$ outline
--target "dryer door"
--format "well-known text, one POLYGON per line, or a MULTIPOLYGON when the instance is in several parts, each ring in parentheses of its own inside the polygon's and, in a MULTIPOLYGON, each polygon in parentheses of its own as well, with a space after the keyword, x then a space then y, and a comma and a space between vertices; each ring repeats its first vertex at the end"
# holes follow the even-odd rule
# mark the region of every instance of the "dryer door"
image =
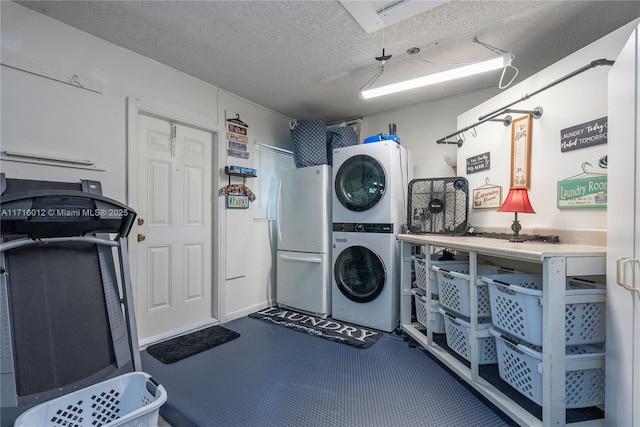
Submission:
POLYGON ((342 251, 337 257, 334 266, 334 276, 338 287, 344 296, 355 302, 364 303, 372 301, 379 296, 385 285, 387 278, 387 274, 385 266, 379 255, 364 246, 350 246, 342 251))
POLYGON ((336 174, 335 181, 335 190, 337 198, 342 205, 349 210, 358 212, 365 211, 373 207, 381 200, 384 195, 386 186, 386 177, 384 169, 380 163, 373 157, 366 155, 356 155, 346 160, 340 167, 336 174))

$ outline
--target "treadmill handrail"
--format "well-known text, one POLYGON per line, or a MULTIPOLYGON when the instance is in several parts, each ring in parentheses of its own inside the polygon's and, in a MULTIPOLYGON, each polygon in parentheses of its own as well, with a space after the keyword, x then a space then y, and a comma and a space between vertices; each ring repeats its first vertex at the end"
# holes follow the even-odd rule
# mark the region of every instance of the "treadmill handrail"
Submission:
POLYGON ((20 247, 31 245, 65 242, 85 242, 114 247, 118 247, 118 242, 112 240, 91 236, 71 236, 65 237, 44 238, 34 239, 28 238, 18 239, 0 243, 0 252, 11 250, 20 247))
MULTIPOLYGON (((13 208, 5 206, 8 204, 15 204, 21 202, 29 203, 29 200, 33 201, 43 197, 69 197, 90 200, 96 204, 96 208, 94 212, 99 219, 116 219, 120 221, 118 229, 98 229, 93 231, 96 233, 116 233, 121 237, 127 237, 132 228, 137 214, 133 209, 126 205, 110 198, 97 194, 74 190, 63 190, 56 189, 52 190, 36 190, 24 192, 19 192, 0 196, 0 210, 2 214, 0 221, 27 221, 29 217, 29 212, 34 213, 35 209, 23 208, 13 208), (12 214, 12 212, 17 215, 5 215, 5 213, 12 214), (106 206, 99 206, 102 204, 106 204, 106 206)), ((58 224, 64 224, 64 221, 57 221, 58 224)))

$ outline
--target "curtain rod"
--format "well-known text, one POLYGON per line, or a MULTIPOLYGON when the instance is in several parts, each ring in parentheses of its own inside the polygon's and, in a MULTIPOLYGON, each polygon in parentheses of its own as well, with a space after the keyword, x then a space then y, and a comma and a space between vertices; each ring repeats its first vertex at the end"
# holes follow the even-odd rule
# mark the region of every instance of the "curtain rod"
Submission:
POLYGON ((525 94, 523 97, 504 106, 492 112, 479 117, 479 121, 444 137, 436 141, 439 144, 456 144, 460 147, 463 142, 459 139, 455 141, 448 141, 449 138, 460 134, 475 127, 480 124, 487 122, 502 114, 506 113, 510 107, 550 88, 590 69, 599 66, 611 66, 616 62, 612 60, 603 59, 599 59, 593 61, 586 65, 564 76, 541 88, 529 94, 525 94))

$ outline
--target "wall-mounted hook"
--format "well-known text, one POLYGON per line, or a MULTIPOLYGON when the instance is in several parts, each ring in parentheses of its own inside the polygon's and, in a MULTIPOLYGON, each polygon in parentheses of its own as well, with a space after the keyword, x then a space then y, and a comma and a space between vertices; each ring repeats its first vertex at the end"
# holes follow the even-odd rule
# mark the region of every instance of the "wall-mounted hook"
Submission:
POLYGON ((471 134, 473 137, 477 137, 477 131, 475 125, 473 128, 472 126, 471 133, 471 134))
POLYGON ((459 134, 458 137, 457 143, 458 147, 462 147, 462 146, 464 143, 466 138, 465 137, 464 132, 463 132, 459 134))

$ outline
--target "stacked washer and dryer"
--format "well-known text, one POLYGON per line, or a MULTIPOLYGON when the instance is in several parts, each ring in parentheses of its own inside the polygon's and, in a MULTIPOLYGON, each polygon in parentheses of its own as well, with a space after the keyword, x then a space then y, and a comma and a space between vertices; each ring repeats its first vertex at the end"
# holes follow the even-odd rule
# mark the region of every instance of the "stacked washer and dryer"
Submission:
POLYGON ((398 143, 390 140, 335 149, 333 153, 333 179, 334 186, 332 216, 333 225, 332 240, 333 281, 332 290, 332 315, 334 319, 389 332, 393 331, 399 326, 400 308, 400 246, 396 236, 406 222, 407 187, 412 178, 413 167, 410 152, 398 143))

